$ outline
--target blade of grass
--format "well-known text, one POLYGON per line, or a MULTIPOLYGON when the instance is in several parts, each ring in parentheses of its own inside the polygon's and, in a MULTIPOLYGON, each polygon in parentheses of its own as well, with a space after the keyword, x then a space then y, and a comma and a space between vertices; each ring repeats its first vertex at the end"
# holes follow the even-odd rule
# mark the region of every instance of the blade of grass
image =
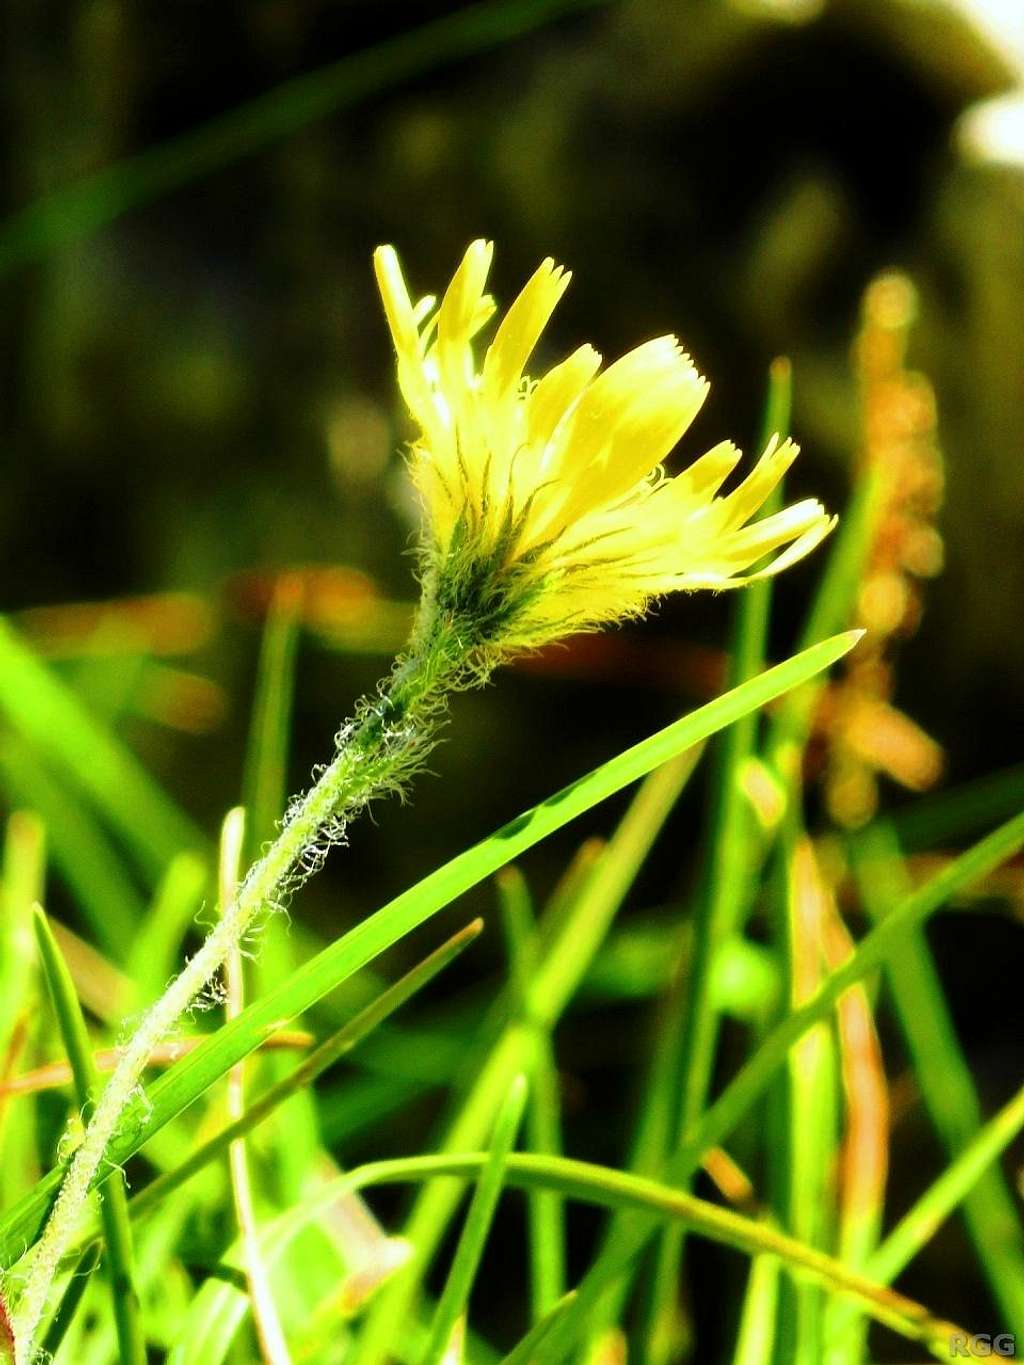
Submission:
POLYGON ((286 799, 287 768, 302 590, 298 580, 285 576, 277 586, 267 620, 261 647, 244 774, 242 804, 247 813, 246 861, 252 863, 264 842, 272 837, 286 799))
POLYGON ((502 1360, 500 1365, 534 1365, 542 1358, 538 1354, 539 1349, 560 1320, 575 1297, 574 1293, 570 1291, 561 1298, 530 1330, 502 1360))
POLYGON ((16 735, 6 734, 0 742, 0 775, 13 803, 38 813, 50 832, 50 859, 71 891, 96 941, 106 952, 120 956, 144 916, 144 902, 119 850, 74 789, 58 780, 29 744, 16 735))
MULTIPOLYGON (((970 1193, 1024 1128, 1024 1087, 994 1117, 980 1129, 974 1138, 912 1205, 865 1263, 864 1274, 883 1285, 891 1284, 927 1244, 945 1221, 970 1193)), ((834 1335, 839 1338, 854 1316, 848 1304, 844 1304, 831 1325, 834 1335)))
MULTIPOLYGON (((565 1240, 564 1215, 561 1200, 550 1191, 535 1191, 528 1198, 528 1213, 532 1319, 535 1323, 545 1319, 565 1293, 565 1240)), ((510 866, 498 874, 497 882, 516 998, 516 1011, 528 1021, 526 1013, 532 975, 538 970, 538 943, 529 892, 520 870, 510 866)), ((559 1083, 550 1029, 538 1028, 536 1064, 527 1104, 526 1137, 529 1150, 541 1154, 561 1154, 559 1083)))
MULTIPOLYGON (((262 639, 247 750, 242 803, 247 812, 247 865, 256 859, 266 842, 273 838, 277 822, 286 805, 288 758, 303 587, 298 577, 285 574, 275 588, 262 639)), ((310 1094, 299 1090, 277 1115, 273 1130, 274 1159, 271 1164, 276 1195, 285 1206, 298 1198, 311 1163, 316 1161, 320 1143, 319 1125, 310 1094)), ((265 994, 286 980, 298 963, 287 917, 273 915, 265 927, 254 969, 257 994, 265 994)), ((264 1063, 274 1081, 287 1076, 286 1059, 276 1058, 264 1063)))
MULTIPOLYGON (((32 906, 43 894, 46 860, 45 827, 35 815, 16 810, 8 819, 4 838, 2 893, 0 900, 0 1072, 6 1081, 15 1073, 21 1058, 36 1046, 38 1027, 38 962, 33 931, 32 906)), ((34 1102, 13 1121, 8 1103, 0 1099, 0 1206, 9 1208, 38 1177, 37 1109, 34 1102)))
POLYGON ((496 1120, 490 1150, 474 1192, 448 1276, 435 1312, 427 1348, 423 1355, 423 1365, 441 1365, 456 1325, 465 1312, 504 1183, 507 1160, 516 1140, 527 1096, 526 1078, 520 1074, 514 1079, 496 1120))
MULTIPOLYGON (((132 1241, 123 1173, 118 1169, 109 1177, 100 1201, 100 1209, 107 1255, 113 1313, 122 1365, 146 1365, 147 1357, 134 1271, 132 1241)), ((73 1075, 76 1093, 84 1123, 88 1121, 94 1102, 99 1079, 93 1060, 91 1044, 71 977, 42 909, 37 905, 34 912, 34 928, 40 956, 62 1038, 73 1075)))
POLYGON ((35 815, 22 811, 14 811, 7 822, 3 852, 2 879, 0 883, 0 1054, 6 1054, 12 1033, 29 997, 32 979, 31 967, 35 960, 32 906, 42 896, 45 870, 45 837, 43 824, 35 815))
MULTIPOLYGON (((961 888, 985 876, 1024 845, 1024 813, 1007 822, 948 865, 924 886, 904 900, 865 936, 848 962, 829 976, 815 997, 783 1020, 767 1035, 760 1047, 682 1141, 665 1168, 665 1178, 676 1181, 686 1179, 698 1166, 705 1151, 724 1142, 783 1064, 791 1048, 814 1024, 829 1017, 842 993, 882 965, 905 942, 908 932, 919 926, 961 888)), ((549 1346, 552 1362, 560 1359, 586 1325, 591 1305, 599 1300, 648 1241, 653 1228, 645 1220, 639 1220, 628 1229, 624 1227, 615 1245, 606 1248, 580 1283, 578 1297, 555 1334, 560 1356, 549 1346)))
POLYGON ((891 1283, 926 1244, 949 1215, 969 1194, 1024 1127, 1024 1087, 975 1135, 959 1155, 920 1197, 885 1238, 867 1262, 864 1272, 883 1283, 891 1283))
POLYGON ((731 1365, 771 1365, 775 1348, 780 1266, 778 1259, 762 1252, 752 1259, 741 1313, 736 1345, 731 1365))
MULTIPOLYGON (((561 907, 562 918, 544 947, 537 973, 531 978, 521 1016, 512 1018, 482 1060, 469 1092, 458 1096, 454 1112, 438 1145, 446 1153, 480 1147, 516 1073, 534 1074, 538 1065, 539 1039, 549 1034, 585 973, 627 891, 692 770, 697 756, 690 752, 647 777, 578 894, 575 903, 561 907)), ((458 1203, 458 1189, 443 1181, 420 1192, 404 1229, 415 1252, 372 1309, 359 1342, 359 1350, 371 1359, 386 1349, 395 1325, 412 1311, 428 1268, 458 1203)))
MULTIPOLYGON (((238 1019, 227 1024, 152 1086, 146 1098, 129 1107, 108 1152, 108 1161, 123 1163, 169 1120, 179 1114, 235 1063, 254 1049, 285 1020, 295 1017, 452 901, 570 821, 755 708, 761 706, 835 662, 857 641, 858 632, 849 632, 790 659, 642 741, 511 822, 494 835, 462 853, 357 926, 297 970, 284 984, 249 1006, 238 1019)), ((0 1268, 14 1263, 34 1240, 62 1178, 58 1169, 0 1217, 0 1268)), ((564 1006, 564 992, 575 984, 571 967, 577 955, 569 945, 546 963, 557 1006, 564 1006)))
MULTIPOLYGON (((512 1153, 506 1159, 504 1175, 507 1185, 527 1189, 538 1185, 558 1189, 563 1197, 588 1204, 643 1212, 649 1219, 685 1221, 693 1233, 750 1256, 766 1255, 778 1258, 794 1274, 811 1278, 834 1292, 851 1295, 877 1320, 910 1339, 926 1344, 941 1359, 953 1359, 948 1340, 960 1330, 908 1298, 853 1271, 834 1258, 805 1245, 763 1221, 742 1215, 663 1183, 610 1168, 568 1158, 541 1157, 528 1153, 512 1153)), ((317 1213, 318 1200, 344 1190, 369 1188, 377 1185, 448 1178, 476 1179, 489 1162, 488 1152, 476 1152, 447 1155, 410 1157, 367 1163, 342 1176, 317 1197, 286 1213, 267 1227, 266 1236, 281 1244, 317 1213)), ((549 1348, 557 1323, 545 1341, 544 1365, 556 1359, 549 1348)), ((561 1308, 562 1321, 577 1300, 568 1295, 561 1308)))
POLYGON ((1008 818, 1015 811, 1024 807, 1024 763, 950 789, 923 797, 893 813, 888 819, 903 851, 909 853, 934 849, 939 846, 974 836, 980 831, 1008 818))
MULTIPOLYGON (((883 1056, 873 1017, 872 993, 861 984, 847 992, 836 1006, 845 1109, 845 1126, 839 1164, 839 1202, 836 1244, 838 1258, 856 1270, 864 1270, 878 1242, 883 1216, 889 1152, 889 1096, 883 1056)), ((839 1306, 833 1301, 827 1306, 824 1335, 829 1347, 828 1365, 859 1365, 864 1356, 867 1323, 862 1316, 833 1347, 836 1334, 832 1325, 839 1306)), ((827 894, 824 948, 831 971, 836 969, 851 955, 855 948, 832 894, 827 894)))
POLYGON ((510 40, 556 18, 595 5, 599 0, 491 0, 466 8, 281 85, 202 126, 38 200, 0 226, 0 275, 89 235, 125 213, 203 175, 257 151, 315 121, 446 61, 459 60, 510 40))
MULTIPOLYGON (((724 944, 739 928, 748 896, 754 855, 749 802, 741 788, 740 775, 757 744, 759 714, 751 711, 717 736, 711 746, 711 779, 701 889, 694 906, 690 970, 687 992, 675 996, 683 1010, 680 1020, 665 1021, 669 1031, 663 1044, 677 1054, 663 1072, 675 1091, 671 1145, 704 1109, 716 1054, 720 1017, 713 991, 715 967, 724 944)), ((642 1314, 638 1346, 638 1365, 665 1365, 676 1355, 682 1339, 677 1319, 683 1246, 682 1230, 670 1227, 660 1237, 652 1280, 642 1314)), ((771 604, 771 579, 764 579, 738 595, 734 605, 727 685, 734 688, 758 674, 765 665, 771 604)), ((789 361, 778 357, 770 367, 764 417, 758 448, 763 450, 774 435, 783 438, 788 434, 792 394, 792 376, 789 361)), ((781 507, 781 488, 777 488, 763 509, 766 516, 781 507)))
POLYGON ((184 852, 172 859, 158 885, 151 906, 140 916, 125 965, 125 976, 131 982, 135 996, 135 1008, 140 1009, 159 995, 172 975, 179 957, 182 940, 200 907, 208 876, 206 863, 194 853, 184 852))
POLYGON ((155 782, 134 755, 90 715, 52 670, 38 660, 6 620, 0 617, 0 709, 12 727, 64 774, 72 786, 86 794, 135 856, 141 869, 155 881, 172 857, 184 848, 202 849, 205 842, 201 834, 155 782))
POLYGON ((390 987, 348 1023, 321 1044, 291 1073, 274 1084, 249 1106, 243 1115, 201 1146, 176 1168, 158 1177, 129 1202, 132 1216, 139 1216, 160 1202, 223 1152, 233 1140, 248 1134, 294 1094, 309 1089, 320 1075, 354 1048, 377 1027, 424 987, 457 956, 476 939, 483 927, 483 920, 475 920, 441 946, 390 987))
MULTIPOLYGON (((961 1051, 940 981, 924 934, 919 931, 904 940, 889 962, 886 976, 926 1109, 950 1157, 955 1159, 976 1136, 982 1123, 980 1106, 968 1064, 961 1051)), ((964 1201, 963 1212, 967 1229, 1008 1331, 1024 1335, 1024 1236, 1014 1200, 998 1167, 992 1167, 982 1176, 964 1201)), ((910 883, 898 842, 890 829, 879 823, 852 843, 853 865, 864 906, 880 928, 892 919, 891 905, 905 902, 910 883)))
MULTIPOLYGON (((786 1231, 804 1243, 822 1250, 829 1242, 831 1202, 831 1181, 836 1161, 837 1111, 835 1051, 831 1018, 812 1026, 790 1051, 781 1087, 785 1118, 784 1170, 780 1179, 786 1231)), ((825 912, 825 894, 812 845, 798 823, 796 806, 790 806, 783 821, 780 845, 782 938, 781 953, 787 964, 791 1010, 797 1010, 820 990, 824 976, 822 941, 825 912)), ((778 1328, 779 1356, 795 1365, 820 1365, 822 1333, 825 1306, 820 1286, 797 1282, 781 1286, 778 1328)))
MULTIPOLYGON (((257 1218, 250 1177, 245 1135, 229 1144, 228 1160, 235 1213, 242 1244, 242 1254, 252 1318, 258 1346, 264 1365, 290 1365, 290 1356, 260 1250, 257 1218)), ((245 837, 245 813, 243 807, 234 807, 226 816, 222 826, 219 863, 219 902, 222 912, 231 905, 237 895, 245 837)), ((225 959, 225 1017, 230 1020, 238 1017, 244 1007, 244 978, 241 952, 236 944, 225 959)), ((233 1066, 227 1077, 229 1115, 236 1123, 245 1113, 245 1060, 233 1066)))
POLYGON ((89 1286, 91 1278, 99 1265, 101 1250, 99 1242, 94 1242, 85 1248, 71 1271, 67 1287, 55 1314, 45 1334, 40 1351, 43 1361, 54 1361, 79 1308, 82 1298, 89 1286))

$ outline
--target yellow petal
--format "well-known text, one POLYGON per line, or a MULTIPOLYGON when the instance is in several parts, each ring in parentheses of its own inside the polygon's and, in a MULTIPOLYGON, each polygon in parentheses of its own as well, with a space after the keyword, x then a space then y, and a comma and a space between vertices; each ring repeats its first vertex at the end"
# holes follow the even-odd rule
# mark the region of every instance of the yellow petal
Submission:
POLYGON ((747 522, 761 507, 782 478, 799 453, 799 447, 789 438, 779 443, 779 436, 774 435, 752 471, 722 502, 721 509, 723 531, 731 530, 747 522))
POLYGON ((501 404, 518 390, 524 367, 570 280, 570 274, 548 257, 536 271, 507 311, 487 351, 483 368, 483 391, 486 402, 501 404))
POLYGON ((413 308, 397 254, 392 246, 387 245, 376 248, 373 258, 375 272, 387 320, 397 352, 402 359, 412 362, 418 361, 420 354, 420 346, 416 312, 413 308))
POLYGON ((701 407, 709 387, 673 337, 662 337, 640 346, 609 367, 585 390, 561 439, 554 470, 567 486, 564 514, 568 520, 590 506, 618 500, 656 467, 674 447, 701 407))
POLYGON ((592 346, 584 344, 563 361, 551 369, 538 383, 528 398, 527 439, 530 444, 542 447, 547 445, 562 420, 600 368, 602 357, 592 346))
POLYGON ((717 493, 722 484, 742 458, 742 452, 730 441, 726 440, 718 444, 675 477, 668 482, 674 497, 680 499, 710 499, 717 493))
POLYGON ((719 551, 721 558, 735 564, 737 569, 743 569, 780 546, 796 540, 827 518, 820 503, 814 499, 808 499, 784 509, 757 522, 722 536, 719 551))
POLYGON ((470 381, 472 357, 469 347, 484 301, 484 288, 493 253, 493 243, 477 240, 470 244, 442 300, 437 320, 437 356, 442 384, 454 401, 470 381))

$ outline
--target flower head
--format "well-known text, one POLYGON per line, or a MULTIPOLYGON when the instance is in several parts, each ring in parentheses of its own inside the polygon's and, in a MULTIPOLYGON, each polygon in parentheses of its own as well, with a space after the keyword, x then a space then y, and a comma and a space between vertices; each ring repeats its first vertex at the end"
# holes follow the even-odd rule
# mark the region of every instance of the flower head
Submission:
POLYGON ((662 464, 690 425, 709 388, 674 336, 647 341, 602 370, 602 357, 584 344, 536 380, 524 370, 571 276, 552 260, 544 260, 508 309, 479 359, 473 342, 495 310, 485 290, 493 244, 478 240, 470 245, 439 305, 432 296, 412 302, 394 248, 377 248, 374 267, 397 353, 399 385, 418 430, 409 464, 425 510, 424 548, 429 581, 441 604, 477 615, 483 642, 513 650, 642 612, 652 599, 675 590, 734 587, 786 568, 814 548, 834 525, 818 501, 809 499, 752 522, 798 452, 793 442, 774 437, 751 471, 726 495, 719 491, 742 457, 736 446, 724 441, 672 478, 662 464))

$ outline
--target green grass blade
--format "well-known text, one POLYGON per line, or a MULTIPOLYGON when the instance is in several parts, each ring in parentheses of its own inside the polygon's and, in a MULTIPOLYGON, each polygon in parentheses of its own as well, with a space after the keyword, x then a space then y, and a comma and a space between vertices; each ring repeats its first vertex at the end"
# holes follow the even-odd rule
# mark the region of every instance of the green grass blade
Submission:
POLYGON ((182 941, 201 907, 203 895, 209 880, 209 871, 203 859, 191 852, 183 852, 171 860, 158 886, 151 905, 140 919, 131 941, 131 948, 125 966, 125 975, 133 983, 138 1009, 155 1000, 163 990, 179 962, 182 941))
POLYGON ((253 861, 266 841, 272 838, 287 798, 287 764, 294 689, 295 664, 299 637, 300 590, 287 578, 278 586, 266 624, 261 649, 243 784, 242 804, 246 810, 247 830, 246 840, 247 862, 253 861))
POLYGON ((882 1283, 891 1283, 927 1243, 950 1214, 967 1196, 1024 1128, 1024 1087, 975 1135, 959 1155, 919 1198, 877 1248, 867 1264, 866 1274, 882 1283))
MULTIPOLYGON (((294 1018, 443 907, 573 819, 746 714, 826 668, 848 651, 860 636, 849 631, 779 665, 631 747, 441 867, 300 967, 283 985, 251 1005, 153 1084, 146 1100, 129 1107, 108 1154, 110 1161, 121 1163, 280 1026, 282 1020, 294 1018)), ((35 1239, 61 1179, 58 1169, 0 1218, 0 1267, 11 1265, 35 1239)), ((561 1009, 574 982, 571 948, 547 959, 546 978, 553 993, 547 1005, 561 1009)))
MULTIPOLYGON (((660 1182, 584 1161, 512 1152, 505 1161, 504 1180, 510 1186, 527 1189, 538 1186, 557 1189, 565 1198, 596 1206, 629 1210, 646 1215, 645 1221, 670 1219, 684 1222, 696 1234, 751 1257, 766 1255, 777 1258, 792 1272, 856 1300, 872 1317, 912 1340, 926 1344, 941 1359, 950 1359, 949 1338, 958 1328, 934 1316, 918 1304, 852 1270, 833 1257, 805 1245, 763 1221, 750 1218, 660 1182)), ((477 1178, 490 1159, 487 1152, 412 1157, 374 1162, 355 1169, 268 1226, 267 1236, 280 1243, 315 1216, 324 1199, 344 1191, 363 1190, 377 1185, 457 1177, 464 1180, 477 1178)), ((551 1352, 559 1323, 555 1322, 545 1341, 544 1365, 560 1358, 551 1352)), ((564 1322, 578 1299, 569 1295, 561 1308, 560 1322, 564 1322)))
POLYGON ((48 764, 41 761, 30 745, 16 735, 5 734, 0 742, 0 776, 14 804, 37 812, 50 834, 50 860, 72 893, 99 946, 118 961, 143 917, 144 901, 122 855, 77 791, 55 777, 48 764))
POLYGON ((575 1298, 574 1292, 569 1292, 561 1297, 547 1313, 531 1329, 502 1360, 500 1365, 536 1365, 542 1358, 538 1353, 540 1348, 560 1321, 575 1298))
MULTIPOLYGON (((532 1319, 535 1323, 545 1319, 565 1293, 565 1235, 563 1203, 552 1191, 537 1190, 528 1197, 528 1217, 532 1319)), ((529 997, 531 977, 538 967, 538 941, 529 894, 523 875, 512 866, 499 873, 497 883, 518 1011, 524 1014, 529 997)), ((561 1151, 561 1124, 558 1074, 550 1028, 538 1028, 536 1060, 527 1104, 526 1137, 528 1149, 538 1154, 558 1155, 561 1151)))
POLYGON ((490 1151, 472 1199, 451 1267, 435 1312, 428 1345, 423 1357, 423 1365, 441 1365, 458 1321, 465 1312, 503 1186, 507 1161, 516 1139, 527 1097, 526 1077, 519 1075, 514 1080, 496 1121, 490 1151))
MULTIPOLYGON (((146 1365, 147 1357, 134 1271, 132 1242, 123 1173, 118 1169, 110 1175, 101 1200, 101 1215, 106 1245, 113 1311, 122 1365, 146 1365)), ((92 1054, 92 1048, 71 976, 42 909, 36 906, 34 918, 36 938, 55 1013, 72 1073, 76 1095, 86 1124, 91 1116, 99 1081, 92 1054)))
POLYGON ((226 1150, 231 1142, 248 1134, 293 1095, 309 1088, 321 1074, 356 1047, 377 1027, 431 981, 478 937, 484 922, 477 919, 447 941, 390 987, 341 1029, 318 1045, 308 1057, 286 1077, 279 1080, 250 1105, 242 1116, 206 1142, 177 1167, 156 1179, 130 1201, 130 1211, 135 1217, 152 1208, 226 1150))
MULTIPOLYGON (((891 1284, 931 1239, 948 1217, 967 1196, 1024 1128, 1024 1087, 976 1134, 960 1154, 922 1194, 876 1249, 864 1267, 864 1274, 881 1285, 891 1284)), ((829 1325, 837 1339, 854 1319, 849 1304, 839 1305, 829 1325)))
POLYGON ((33 904, 42 897, 45 871, 45 841, 44 824, 33 814, 18 810, 10 816, 6 827, 3 852, 2 881, 0 885, 0 1056, 6 1056, 11 1036, 30 994, 32 967, 36 959, 33 931, 33 904))
POLYGON ((286 83, 191 132, 150 149, 31 204, 0 227, 0 276, 97 231, 128 211, 286 137, 314 121, 447 61, 459 60, 502 43, 565 14, 597 4, 596 0, 487 0, 286 83))
MULTIPOLYGON (((986 875, 1024 845, 1024 813, 1014 818, 972 847, 894 909, 884 921, 869 932, 843 967, 831 974, 813 999, 780 1022, 680 1145, 665 1169, 666 1179, 683 1181, 696 1169, 705 1151, 721 1143, 741 1120, 784 1063, 791 1047, 813 1026, 829 1017, 843 992, 875 970, 902 946, 909 932, 920 925, 960 889, 986 875)), ((562 1359, 577 1334, 584 1330, 590 1309, 623 1272, 646 1243, 652 1231, 650 1224, 640 1220, 607 1248, 580 1283, 578 1297, 555 1338, 563 1356, 552 1354, 552 1361, 562 1359)))
MULTIPOLYGON (((286 574, 277 584, 263 633, 247 750, 242 801, 247 813, 247 863, 251 863, 272 838, 288 798, 287 777, 302 591, 298 580, 286 574)), ((321 1139, 311 1095, 298 1090, 288 1104, 277 1112, 272 1131, 274 1158, 270 1165, 275 1195, 286 1205, 298 1198, 311 1163, 316 1161, 321 1139)), ((266 924, 253 970, 257 994, 268 993, 288 977, 298 963, 287 917, 274 915, 266 924)), ((283 1080, 288 1075, 289 1059, 279 1055, 267 1057, 261 1065, 274 1081, 283 1080)))
POLYGON ((889 823, 898 838, 900 846, 907 853, 934 849, 942 845, 976 836, 978 832, 1006 819, 1024 806, 1024 763, 965 784, 918 799, 888 817, 889 823))
MULTIPOLYGON (((925 1106, 950 1157, 955 1158, 974 1140, 981 1126, 981 1109, 970 1070, 961 1050, 939 977, 923 932, 908 937, 888 963, 886 978, 925 1106)), ((1024 1235, 1013 1196, 997 1166, 985 1172, 965 1199, 963 1209, 967 1229, 1008 1331, 1024 1335, 1024 1235)), ((854 869, 865 906, 873 919, 883 927, 891 918, 890 906, 906 897, 910 884, 899 846, 890 830, 880 823, 853 842, 854 869)))
MULTIPOLYGON (((33 928, 33 904, 42 897, 46 870, 46 828, 36 814, 17 809, 8 818, 4 840, 2 886, 0 890, 0 1065, 5 1076, 12 1074, 37 1044, 39 1025, 37 1006, 38 959, 33 928)), ((0 1103, 0 1207, 10 1207, 39 1177, 38 1105, 35 1096, 24 1096, 15 1111, 10 1103, 0 1103)))
MULTIPOLYGON (((462 1097, 440 1143, 443 1151, 453 1153, 481 1146, 516 1073, 536 1074, 542 1044, 582 979, 613 918, 693 768, 695 751, 690 751, 651 774, 641 786, 612 837, 593 866, 589 877, 578 885, 575 901, 563 904, 552 938, 544 942, 540 968, 528 987, 522 1016, 513 1018, 484 1057, 469 1093, 462 1097)), ((397 1322, 403 1321, 412 1310, 426 1272, 457 1205, 458 1192, 452 1185, 442 1183, 426 1187, 417 1198, 404 1233, 415 1250, 409 1264, 394 1279, 370 1314, 359 1348, 369 1359, 385 1348, 397 1322)))
POLYGON ((54 1361, 79 1308, 82 1298, 89 1286, 91 1278, 99 1264, 101 1252, 100 1244, 93 1241, 83 1252, 72 1269, 67 1287, 56 1312, 45 1334, 40 1350, 40 1358, 45 1361, 54 1361))
MULTIPOLYGON (((780 1111, 785 1125, 784 1140, 771 1155, 781 1190, 778 1206, 785 1210, 785 1229, 800 1241, 820 1249, 828 1245, 831 1184, 837 1162, 838 1107, 836 1057, 831 1019, 812 1026, 789 1053, 785 1070, 780 1080, 780 1111)), ((777 899, 782 902, 780 955, 787 965, 792 1010, 799 1008, 821 976, 821 925, 816 903, 820 894, 812 850, 797 822, 797 810, 791 805, 783 819, 777 899)), ((825 1304, 819 1285, 798 1282, 781 1286, 778 1331, 780 1357, 795 1365, 820 1365, 825 1304)))
MULTIPOLYGON (((712 744, 708 826, 703 846, 709 851, 703 865, 701 887, 694 909, 689 980, 686 994, 676 996, 682 1006, 682 1018, 664 1021, 669 1031, 663 1045, 679 1053, 661 1072, 678 1093, 670 1102, 675 1110, 670 1139, 671 1146, 704 1109, 716 1055, 720 1015, 713 993, 714 972, 723 946, 739 927, 754 877, 755 843, 750 804, 740 785, 743 766, 756 749, 760 716, 752 711, 720 734, 712 744)), ((676 1356, 684 1336, 677 1323, 683 1239, 680 1229, 667 1228, 660 1240, 640 1331, 638 1365, 665 1365, 676 1356)), ((763 670, 766 657, 772 587, 770 578, 751 585, 736 596, 729 653, 728 687, 739 686, 763 670)), ((775 435, 787 436, 791 403, 791 371, 788 361, 778 360, 771 366, 760 449, 775 435)), ((764 509, 765 516, 781 507, 781 488, 776 488, 764 509)))
POLYGON ((0 711, 14 729, 89 798, 134 855, 143 871, 155 882, 173 856, 184 848, 202 849, 205 842, 201 834, 154 781, 133 754, 92 717, 50 668, 40 662, 7 621, 0 617, 0 711))
POLYGON ((741 1314, 736 1344, 731 1365, 771 1365, 775 1348, 780 1266, 778 1259, 765 1253, 752 1258, 741 1314))

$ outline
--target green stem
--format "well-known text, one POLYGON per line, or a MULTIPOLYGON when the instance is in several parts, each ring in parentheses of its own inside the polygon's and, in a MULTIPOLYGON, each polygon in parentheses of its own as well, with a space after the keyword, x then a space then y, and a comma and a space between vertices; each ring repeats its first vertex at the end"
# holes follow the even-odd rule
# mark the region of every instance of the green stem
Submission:
POLYGON ((145 1016, 133 1035, 98 1102, 83 1139, 71 1161, 47 1223, 37 1245, 13 1318, 17 1365, 28 1365, 35 1357, 35 1338, 57 1268, 73 1237, 91 1187, 124 1110, 139 1087, 150 1054, 215 975, 234 946, 241 943, 263 911, 276 908, 320 865, 329 846, 341 838, 349 821, 376 797, 401 786, 429 750, 445 692, 457 684, 469 658, 455 622, 439 623, 436 617, 420 621, 410 654, 399 660, 388 684, 358 708, 355 719, 337 735, 335 757, 304 796, 291 805, 276 840, 252 866, 232 903, 226 906, 204 943, 145 1016))

